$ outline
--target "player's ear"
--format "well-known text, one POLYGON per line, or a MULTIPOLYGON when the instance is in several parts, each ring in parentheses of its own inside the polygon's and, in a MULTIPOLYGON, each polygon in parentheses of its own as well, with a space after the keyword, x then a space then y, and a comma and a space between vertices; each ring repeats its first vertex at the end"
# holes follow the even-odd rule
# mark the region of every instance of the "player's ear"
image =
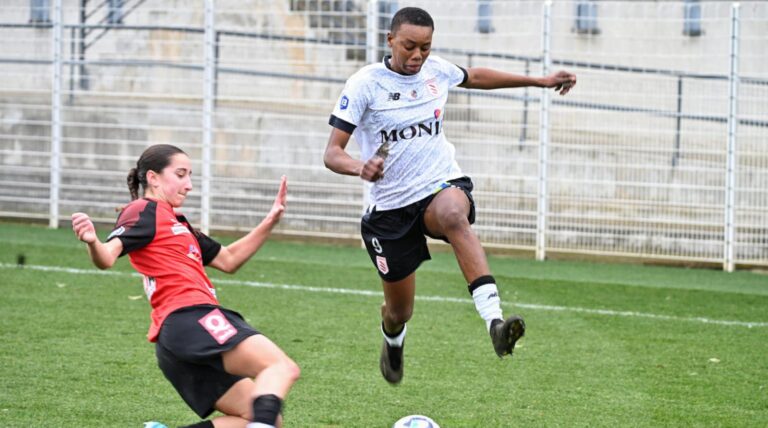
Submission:
POLYGON ((152 170, 148 170, 146 173, 146 177, 147 183, 149 187, 158 187, 159 185, 159 180, 158 173, 152 170))
POLYGON ((392 41, 394 37, 392 33, 390 32, 388 32, 387 35, 387 44, 389 48, 392 48, 392 41))

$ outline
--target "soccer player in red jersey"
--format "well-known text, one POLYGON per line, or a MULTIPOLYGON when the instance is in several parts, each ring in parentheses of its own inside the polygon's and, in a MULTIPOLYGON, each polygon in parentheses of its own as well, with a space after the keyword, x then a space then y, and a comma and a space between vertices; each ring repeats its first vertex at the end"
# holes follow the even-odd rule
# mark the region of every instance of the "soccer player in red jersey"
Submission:
POLYGON ((72 214, 72 227, 78 239, 86 243, 88 252, 94 264, 101 269, 112 268, 118 257, 128 254, 131 264, 144 278, 144 288, 152 309, 148 340, 155 343, 159 367, 187 404, 202 418, 206 418, 216 409, 224 415, 189 426, 198 428, 247 427, 274 427, 282 425, 281 404, 300 373, 299 367, 274 343, 247 323, 240 314, 220 306, 204 265, 232 274, 258 251, 284 213, 287 193, 286 177, 282 178, 274 204, 264 220, 245 236, 225 247, 192 227, 183 215, 176 212, 192 189, 190 159, 180 148, 162 144, 147 148, 126 177, 132 200, 120 213, 114 229, 103 243, 98 239, 92 221, 86 213, 72 214), (139 198, 139 184, 143 190, 143 197, 139 198))

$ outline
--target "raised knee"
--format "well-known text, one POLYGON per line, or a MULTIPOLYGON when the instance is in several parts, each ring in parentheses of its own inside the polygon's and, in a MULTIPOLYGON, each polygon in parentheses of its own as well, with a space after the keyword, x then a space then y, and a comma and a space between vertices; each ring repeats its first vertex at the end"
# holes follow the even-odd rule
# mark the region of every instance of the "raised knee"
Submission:
POLYGON ((469 222, 466 213, 458 207, 451 207, 451 208, 440 213, 438 218, 441 225, 444 230, 460 230, 469 227, 469 222))
POLYGON ((291 380, 292 383, 297 381, 300 377, 301 371, 300 367, 292 360, 288 360, 285 364, 285 370, 287 378, 291 380))

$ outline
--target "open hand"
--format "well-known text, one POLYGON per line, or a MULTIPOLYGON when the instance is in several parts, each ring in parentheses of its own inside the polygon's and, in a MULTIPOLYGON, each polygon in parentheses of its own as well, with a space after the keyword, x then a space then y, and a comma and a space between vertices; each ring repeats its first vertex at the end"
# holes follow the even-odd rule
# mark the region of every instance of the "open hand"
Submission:
POLYGON ((550 75, 545 78, 546 83, 545 86, 549 88, 554 88, 556 92, 558 90, 560 95, 564 95, 569 92, 572 87, 575 86, 577 80, 575 74, 570 73, 565 71, 560 71, 550 75))
POLYGON ((273 224, 278 223, 282 217, 284 213, 286 204, 287 196, 287 177, 283 175, 281 178, 281 180, 278 192, 272 207, 266 217, 271 220, 273 224))

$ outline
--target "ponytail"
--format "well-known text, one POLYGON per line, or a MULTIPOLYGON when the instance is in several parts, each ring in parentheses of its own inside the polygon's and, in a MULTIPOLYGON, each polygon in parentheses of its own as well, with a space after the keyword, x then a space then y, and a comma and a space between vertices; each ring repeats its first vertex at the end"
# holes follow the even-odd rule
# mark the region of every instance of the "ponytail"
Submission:
POLYGON ((138 191, 140 182, 138 170, 137 168, 130 168, 127 178, 127 183, 129 191, 131 196, 131 200, 135 200, 139 198, 138 191))

